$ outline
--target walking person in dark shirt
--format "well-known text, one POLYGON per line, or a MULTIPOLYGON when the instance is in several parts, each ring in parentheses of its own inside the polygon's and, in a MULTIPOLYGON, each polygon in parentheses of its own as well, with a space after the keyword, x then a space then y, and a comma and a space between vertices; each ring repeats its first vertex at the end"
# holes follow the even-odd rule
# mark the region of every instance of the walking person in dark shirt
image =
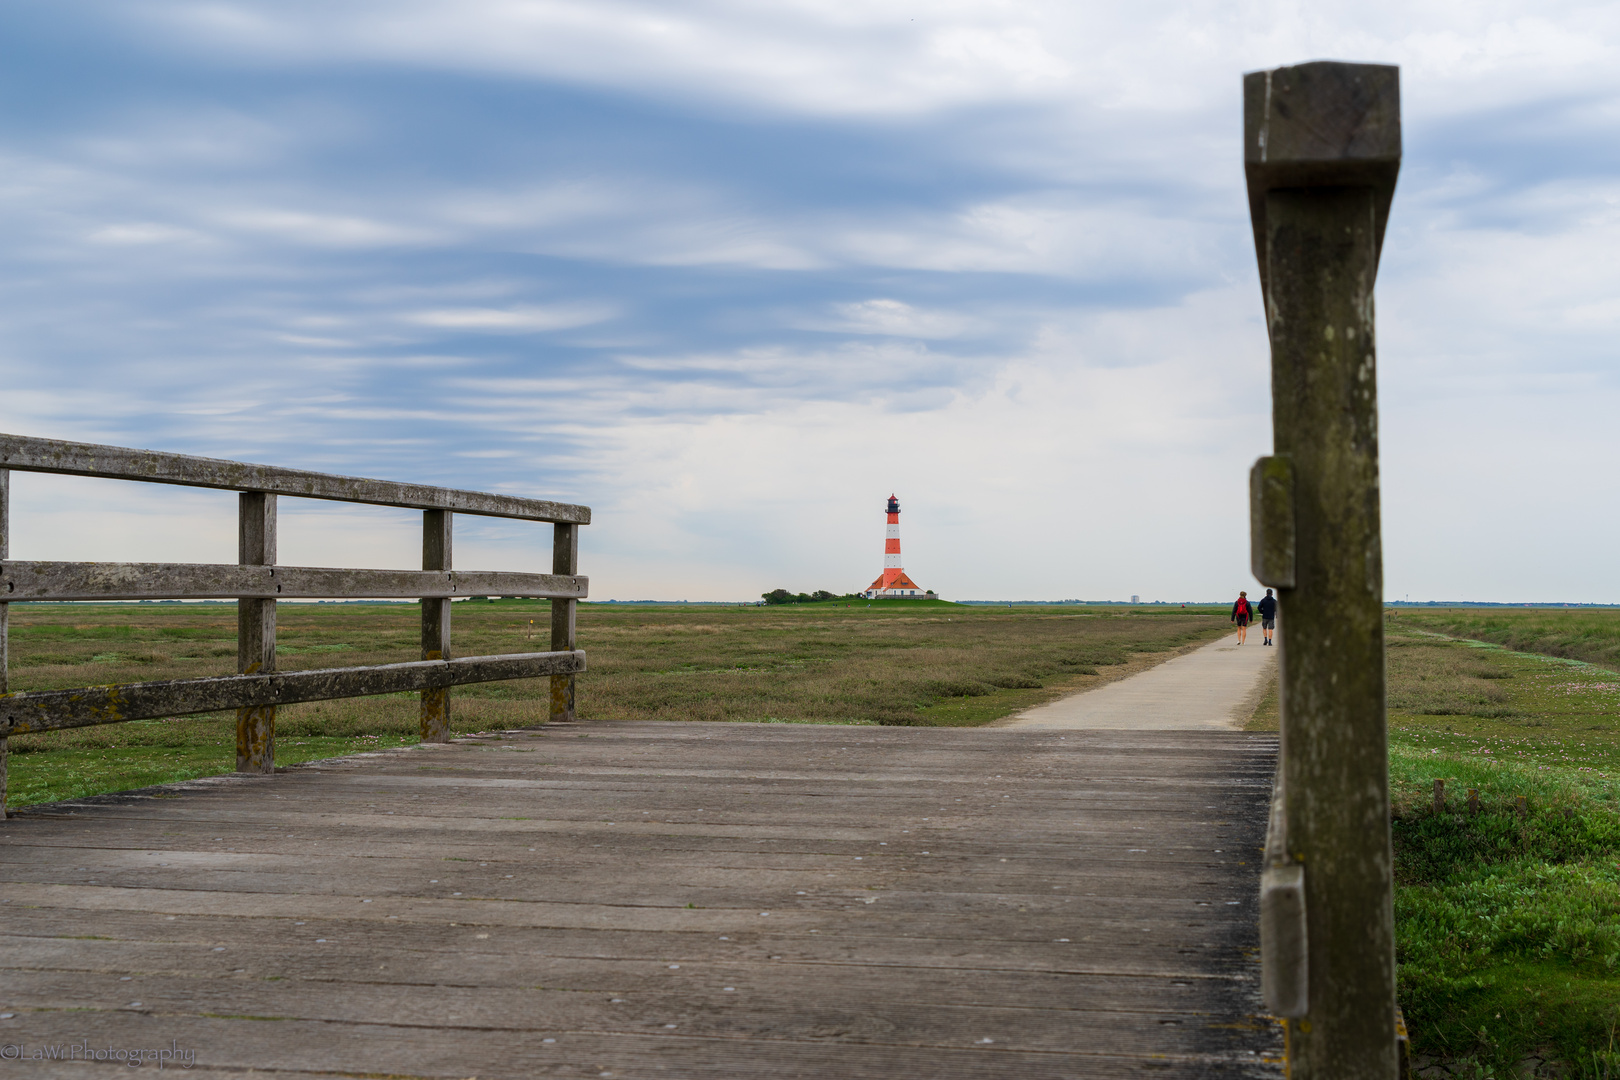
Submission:
POLYGON ((1264 637, 1263 644, 1269 646, 1274 644, 1273 639, 1278 602, 1271 589, 1267 588, 1265 597, 1260 600, 1255 607, 1260 618, 1264 637))
POLYGON ((1252 610, 1245 591, 1240 591, 1240 595, 1232 610, 1231 621, 1236 623, 1238 630, 1238 641, 1240 645, 1246 643, 1246 631, 1251 619, 1252 610))

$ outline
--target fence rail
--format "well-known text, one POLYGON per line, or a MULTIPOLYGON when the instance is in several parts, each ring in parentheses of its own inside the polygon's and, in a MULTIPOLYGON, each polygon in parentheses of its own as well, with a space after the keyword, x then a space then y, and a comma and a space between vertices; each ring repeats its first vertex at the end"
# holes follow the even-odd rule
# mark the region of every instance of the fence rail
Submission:
POLYGON ((281 704, 406 692, 420 693, 420 735, 425 742, 449 739, 450 689, 461 685, 550 676, 549 719, 573 720, 576 675, 586 670, 586 655, 575 648, 576 603, 588 595, 588 579, 577 572, 578 528, 592 519, 589 507, 550 501, 335 475, 185 455, 0 434, 0 808, 5 807, 7 739, 18 734, 235 709, 237 713, 237 770, 273 773, 275 709, 281 704), (8 693, 9 603, 27 601, 202 600, 235 598, 238 604, 238 675, 8 693), (65 474, 239 491, 239 563, 229 564, 12 561, 9 557, 10 472, 65 474), (368 599, 419 597, 422 617, 421 661, 283 673, 276 672, 276 602, 280 599, 368 599), (422 571, 281 566, 276 563, 277 501, 280 495, 423 510, 422 571), (550 652, 451 658, 451 601, 473 595, 544 598, 552 601, 550 652), (452 522, 455 513, 552 523, 552 573, 452 570, 452 522))
POLYGON ((584 653, 575 651, 516 654, 270 674, 252 674, 88 687, 69 690, 14 693, 0 699, 0 737, 51 730, 252 707, 436 689, 487 682, 570 674, 584 670, 584 653))
POLYGON ((476 515, 581 525, 590 524, 590 508, 542 500, 346 476, 187 455, 5 434, 0 433, 0 469, 129 480, 425 510, 439 510, 476 515))
POLYGON ((586 579, 577 576, 505 572, 408 571, 221 564, 24 562, 0 562, 0 598, 8 602, 247 598, 270 599, 314 599, 435 598, 497 595, 505 597, 575 599, 586 596, 586 579))

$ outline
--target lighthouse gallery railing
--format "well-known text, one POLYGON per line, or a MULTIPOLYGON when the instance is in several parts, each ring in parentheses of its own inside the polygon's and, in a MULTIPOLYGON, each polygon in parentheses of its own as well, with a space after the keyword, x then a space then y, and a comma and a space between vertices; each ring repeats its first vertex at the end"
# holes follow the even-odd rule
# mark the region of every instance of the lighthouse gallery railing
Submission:
POLYGON ((586 670, 586 654, 575 649, 576 602, 588 595, 588 578, 577 574, 578 526, 590 523, 590 508, 550 501, 360 478, 183 455, 0 434, 0 807, 4 806, 6 750, 11 735, 233 709, 237 710, 237 769, 246 772, 273 772, 275 709, 280 704, 415 691, 421 693, 421 738, 428 742, 449 738, 449 689, 457 685, 551 676, 550 718, 573 719, 575 674, 586 670), (237 675, 8 693, 9 603, 23 601, 200 600, 232 598, 238 602, 238 671, 237 675), (141 481, 239 491, 239 560, 237 564, 12 561, 9 556, 10 471, 25 471, 141 481), (422 659, 417 662, 291 672, 275 671, 276 600, 281 599, 376 599, 420 597, 422 659), (423 568, 419 571, 280 566, 275 560, 278 495, 423 510, 423 568), (551 599, 551 651, 452 659, 450 644, 451 599, 476 594, 551 599), (553 571, 549 574, 452 570, 452 518, 457 513, 553 523, 553 571))

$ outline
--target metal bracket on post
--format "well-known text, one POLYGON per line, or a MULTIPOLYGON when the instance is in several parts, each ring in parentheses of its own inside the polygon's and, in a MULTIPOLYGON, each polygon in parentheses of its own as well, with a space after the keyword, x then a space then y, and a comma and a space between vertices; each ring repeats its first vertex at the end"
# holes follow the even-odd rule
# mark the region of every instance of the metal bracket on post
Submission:
MULTIPOLYGON (((576 646, 576 623, 577 601, 570 599, 551 599, 551 634, 550 647, 552 651, 573 651, 576 646)), ((554 528, 553 574, 578 574, 578 525, 557 522, 554 528)), ((575 718, 575 675, 552 675, 550 687, 549 722, 572 722, 575 718)))
MULTIPOLYGON (((238 599, 238 669, 240 673, 267 673, 276 671, 276 601, 272 599, 245 599, 238 599)), ((239 494, 239 564, 269 566, 277 562, 277 495, 260 492, 244 492, 239 494)), ((276 705, 262 705, 239 709, 237 716, 237 771, 247 773, 273 773, 276 705)))
POLYGON ((1244 75, 1245 171, 1271 351, 1275 455, 1259 460, 1251 474, 1252 563, 1255 577, 1279 590, 1280 753, 1273 818, 1261 888, 1262 978, 1265 1001, 1287 1023, 1289 1071, 1294 1080, 1393 1077, 1397 1072, 1392 858, 1389 824, 1373 288, 1401 156, 1398 68, 1391 66, 1317 62, 1244 75))

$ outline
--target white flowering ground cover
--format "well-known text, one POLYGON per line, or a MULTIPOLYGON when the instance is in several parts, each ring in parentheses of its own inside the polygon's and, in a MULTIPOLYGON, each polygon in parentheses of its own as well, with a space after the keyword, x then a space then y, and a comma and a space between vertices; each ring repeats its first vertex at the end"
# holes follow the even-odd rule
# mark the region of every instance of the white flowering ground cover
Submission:
POLYGON ((1610 1077, 1620 1068, 1615 1028, 1620 1017, 1620 749, 1620 673, 1593 664, 1401 629, 1392 621, 1388 650, 1391 772, 1397 869, 1396 909, 1400 996, 1418 1051, 1500 1075, 1526 1061, 1557 1062, 1577 1076, 1610 1077), (1435 811, 1433 783, 1445 781, 1443 810, 1435 811), (1469 789, 1477 793, 1478 811, 1469 809, 1469 789))

